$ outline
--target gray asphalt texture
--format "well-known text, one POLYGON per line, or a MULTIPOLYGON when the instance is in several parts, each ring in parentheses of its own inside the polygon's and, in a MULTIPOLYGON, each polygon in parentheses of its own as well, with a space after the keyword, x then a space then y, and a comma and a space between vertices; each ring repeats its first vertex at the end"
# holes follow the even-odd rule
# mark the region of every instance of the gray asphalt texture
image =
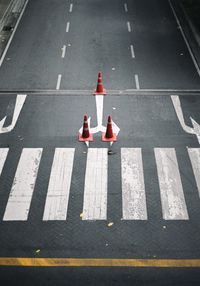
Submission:
POLYGON ((108 89, 136 89, 134 75, 138 74, 141 88, 165 89, 200 89, 199 77, 190 56, 171 9, 167 0, 142 0, 127 1, 128 13, 124 12, 124 1, 118 0, 102 1, 98 0, 74 1, 73 13, 69 13, 66 1, 59 1, 59 6, 56 0, 43 1, 39 0, 30 0, 7 55, 0 71, 0 89, 56 89, 57 75, 62 73, 61 89, 91 89, 96 79, 96 74, 100 69, 104 73, 105 83, 108 89), (66 59, 61 59, 61 49, 64 43, 67 47, 66 59), (130 45, 134 46, 136 58, 132 60, 131 56, 130 45), (127 20, 131 23, 132 32, 128 33, 127 20), (69 20, 71 29, 66 34, 66 25, 69 20))
MULTIPOLYGON (((119 138, 112 148, 115 154, 108 157, 108 221, 82 221, 80 217, 82 210, 87 147, 78 141, 78 131, 82 124, 83 116, 86 112, 92 117, 91 126, 96 126, 96 111, 95 98, 91 95, 70 95, 48 94, 49 90, 55 90, 58 74, 62 74, 61 90, 91 90, 96 87, 97 72, 102 69, 105 88, 117 90, 136 89, 134 75, 138 73, 141 89, 200 89, 200 80, 167 0, 126 0, 129 12, 125 13, 123 0, 99 0, 73 1, 73 12, 69 13, 69 2, 52 0, 30 0, 0 70, 0 90, 47 90, 46 95, 29 93, 15 128, 12 132, 0 135, 0 148, 9 147, 10 149, 0 180, 0 256, 25 257, 65 257, 120 258, 200 258, 200 203, 197 189, 186 147, 199 148, 196 137, 183 131, 176 116, 169 94, 165 95, 120 95, 110 94, 105 96, 103 121, 105 126, 109 113, 120 128, 119 138), (148 221, 122 221, 121 200, 120 147, 142 147, 148 217, 148 221), (189 221, 163 221, 154 153, 154 147, 175 148, 177 156, 189 217, 189 221), (24 222, 3 222, 2 219, 22 148, 39 147, 44 148, 33 196, 28 220, 24 222), (75 155, 68 211, 67 221, 42 222, 42 218, 54 152, 57 147, 75 147, 75 155), (61 47, 67 45, 66 57, 61 59, 61 47), (130 44, 134 46, 136 58, 131 58, 130 44), (127 21, 131 21, 132 33, 127 31, 127 21), (67 21, 70 21, 69 33, 65 32, 67 21), (112 228, 107 227, 107 222, 115 222, 112 228), (36 255, 36 249, 40 249, 40 253, 36 255)), ((0 267, 0 284, 5 285, 46 285, 149 285, 200 285, 200 271, 196 269, 165 269, 115 268, 35 268, 0 267)), ((190 115, 200 124, 200 93, 195 95, 182 95, 181 100, 186 124, 191 126, 190 115)), ((5 126, 11 124, 16 95, 0 93, 0 119, 7 115, 5 126)), ((101 141, 99 133, 89 147, 100 148, 109 147, 101 141)))

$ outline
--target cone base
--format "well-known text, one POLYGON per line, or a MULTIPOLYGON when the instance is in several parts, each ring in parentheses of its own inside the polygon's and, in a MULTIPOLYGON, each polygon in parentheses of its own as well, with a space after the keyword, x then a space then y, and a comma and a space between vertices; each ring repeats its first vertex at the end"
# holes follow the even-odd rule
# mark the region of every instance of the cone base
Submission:
POLYGON ((93 141, 93 134, 90 134, 90 136, 86 138, 82 137, 82 134, 79 134, 79 138, 78 136, 80 142, 91 141, 89 142, 93 141))
POLYGON ((95 90, 93 94, 94 95, 106 95, 106 89, 105 90, 104 88, 102 92, 98 92, 95 90))
POLYGON ((113 134, 113 137, 109 138, 106 137, 106 133, 102 133, 102 141, 107 142, 113 142, 117 141, 117 135, 115 134, 113 134))

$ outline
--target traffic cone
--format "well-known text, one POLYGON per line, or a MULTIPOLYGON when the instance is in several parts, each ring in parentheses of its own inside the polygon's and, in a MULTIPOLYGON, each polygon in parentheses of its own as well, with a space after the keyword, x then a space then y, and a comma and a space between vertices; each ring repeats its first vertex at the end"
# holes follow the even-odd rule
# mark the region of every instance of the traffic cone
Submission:
POLYGON ((94 93, 94 95, 99 95, 97 94, 101 95, 105 95, 106 93, 106 91, 103 85, 102 74, 102 72, 99 72, 98 74, 98 78, 96 90, 94 93))
POLYGON ((88 121, 88 116, 86 115, 84 115, 84 119, 83 126, 82 134, 79 133, 79 141, 93 141, 93 134, 90 134, 89 130, 88 121))
POLYGON ((113 134, 112 124, 112 120, 110 115, 109 114, 108 119, 106 133, 102 133, 102 141, 109 142, 117 141, 117 136, 114 132, 113 134))

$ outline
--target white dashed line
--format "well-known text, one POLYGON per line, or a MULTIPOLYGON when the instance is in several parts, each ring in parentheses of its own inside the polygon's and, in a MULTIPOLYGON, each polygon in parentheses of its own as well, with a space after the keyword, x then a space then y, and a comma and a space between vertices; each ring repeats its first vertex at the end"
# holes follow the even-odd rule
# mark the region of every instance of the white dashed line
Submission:
POLYGON ((62 75, 60 74, 59 73, 57 81, 56 90, 59 90, 60 88, 61 81, 62 75))
POLYGON ((69 32, 70 22, 67 22, 66 28, 66 32, 69 32))
POLYGON ((128 11, 127 3, 124 3, 124 6, 125 12, 129 12, 128 11))
POLYGON ((138 91, 140 89, 139 78, 137 74, 135 74, 135 78, 136 88, 138 91))
POLYGON ((71 13, 73 9, 73 4, 71 2, 69 10, 70 14, 71 13))
POLYGON ((131 54, 132 58, 135 58, 135 55, 133 45, 129 46, 131 47, 131 54))
POLYGON ((64 58, 66 53, 66 45, 63 45, 62 49, 61 47, 62 53, 61 57, 64 58))
POLYGON ((131 32, 131 27, 130 22, 127 22, 128 33, 129 32, 131 32))

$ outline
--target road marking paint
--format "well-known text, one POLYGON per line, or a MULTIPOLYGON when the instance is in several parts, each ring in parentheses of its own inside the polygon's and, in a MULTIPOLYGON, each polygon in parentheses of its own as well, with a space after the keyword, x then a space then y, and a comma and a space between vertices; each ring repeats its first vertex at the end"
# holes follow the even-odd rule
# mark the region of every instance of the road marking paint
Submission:
POLYGON ((137 74, 135 74, 135 79, 136 89, 139 90, 140 89, 139 78, 137 74))
POLYGON ((171 95, 171 99, 174 106, 174 108, 180 123, 184 131, 190 134, 193 134, 197 136, 197 139, 200 145, 200 126, 191 116, 190 119, 193 125, 193 128, 190 127, 185 124, 183 113, 181 106, 180 100, 178 95, 171 95))
POLYGON ((10 148, 0 148, 0 176, 1 174, 4 166, 5 160, 6 160, 9 149, 10 148))
POLYGON ((83 216, 82 219, 85 220, 105 220, 107 216, 107 173, 108 161, 107 148, 92 148, 88 149, 85 180, 84 195, 83 216))
POLYGON ((13 130, 15 126, 21 111, 26 99, 26 96, 28 95, 22 94, 18 94, 16 98, 16 101, 13 115, 12 122, 9 126, 5 127, 3 127, 5 121, 7 116, 4 117, 0 122, 0 133, 5 133, 9 132, 13 130))
POLYGON ((19 257, 0 257, 0 266, 12 266, 31 267, 29 266, 38 267, 143 267, 147 268, 151 267, 168 268, 200 268, 200 259, 128 259, 96 258, 29 258, 23 257, 25 258, 19 257))
POLYGON ((131 57, 134 58, 135 58, 135 55, 133 45, 129 46, 131 47, 131 57))
POLYGON ((16 220, 19 221, 23 221, 27 220, 29 212, 32 196, 39 167, 41 157, 42 153, 42 148, 24 148, 21 155, 16 172, 11 191, 10 193, 3 220, 6 221, 12 221, 16 220))
POLYGON ((159 181, 162 207, 163 217, 166 220, 187 220, 189 219, 182 186, 175 150, 174 148, 155 148, 154 151, 156 160, 158 177, 159 181))
POLYGON ((128 12, 128 8, 127 3, 124 3, 124 6, 125 12, 128 12))
POLYGON ((200 68, 198 64, 194 55, 193 54, 192 49, 191 49, 188 41, 183 30, 179 20, 176 13, 174 8, 171 2, 171 0, 167 0, 169 1, 169 4, 171 8, 177 23, 178 27, 179 27, 183 38, 187 47, 191 57, 196 69, 199 76, 200 76, 200 68))
POLYGON ((70 22, 67 22, 66 29, 67 34, 69 32, 70 22))
POLYGON ((6 48, 5 48, 0 60, 0 68, 2 64, 9 48, 13 38, 17 29, 21 19, 23 15, 29 0, 27 0, 26 3, 25 3, 20 15, 17 21, 13 31, 6 46, 6 48))
POLYGON ((199 194, 200 197, 200 149, 198 148, 188 148, 188 152, 190 159, 191 163, 195 178, 199 194))
POLYGON ((129 32, 131 32, 131 27, 130 22, 127 22, 128 33, 129 32))
POLYGON ((123 215, 123 219, 128 220, 147 220, 147 214, 146 201, 144 181, 142 157, 141 148, 121 148, 121 158, 122 162, 121 166, 122 180, 122 197, 123 215))
POLYGON ((60 87, 62 76, 63 75, 59 74, 58 77, 57 81, 56 90, 59 90, 60 88, 60 87))
POLYGON ((62 53, 61 57, 64 58, 65 58, 66 50, 66 45, 63 45, 62 49, 61 47, 62 53))
POLYGON ((70 5, 69 12, 71 13, 73 9, 73 4, 71 2, 70 5))
POLYGON ((73 165, 74 156, 75 148, 56 148, 52 167, 51 172, 46 200, 45 207, 44 211, 43 220, 66 220, 67 214, 69 196, 70 190, 71 180, 73 165))

